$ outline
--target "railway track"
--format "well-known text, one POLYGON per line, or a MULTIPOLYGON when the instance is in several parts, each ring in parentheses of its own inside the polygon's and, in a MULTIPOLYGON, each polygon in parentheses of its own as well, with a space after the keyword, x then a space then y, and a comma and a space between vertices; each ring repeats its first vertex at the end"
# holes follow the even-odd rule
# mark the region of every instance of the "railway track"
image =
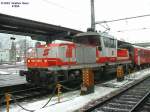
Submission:
POLYGON ((121 92, 119 92, 115 95, 112 95, 112 97, 104 99, 98 100, 88 105, 82 109, 82 111, 91 112, 138 112, 136 111, 143 112, 150 112, 150 81, 150 77, 147 78, 147 79, 137 82, 131 86, 131 85, 125 89, 121 90, 121 92), (148 108, 149 110, 147 111, 139 110, 142 109, 138 107, 143 107, 143 110, 146 106, 146 110, 148 108), (144 103, 145 102, 146 102, 148 103, 144 103), (143 105, 145 104, 145 106, 143 105))
MULTIPOLYGON (((145 80, 141 79, 141 80, 136 82, 136 83, 132 85, 133 87, 130 86, 127 90, 123 89, 123 91, 119 93, 121 94, 116 95, 110 99, 107 100, 99 103, 96 100, 97 104, 98 105, 90 105, 90 108, 85 109, 85 111, 100 112, 137 112, 137 110, 139 110, 140 109, 136 107, 143 107, 144 109, 144 106, 140 104, 146 104, 150 105, 149 103, 142 103, 150 100, 147 100, 148 97, 150 93, 150 77, 149 77, 145 80), (133 109, 136 109, 136 111, 135 110, 133 109)), ((45 96, 51 94, 52 92, 46 90, 40 87, 36 87, 32 86, 31 87, 28 85, 24 84, 17 87, 18 88, 18 89, 11 91, 13 92, 7 91, 7 92, 14 95, 17 101, 24 101, 29 99, 29 101, 36 98, 45 96), (25 89, 20 89, 23 88, 25 89)), ((1 103, 0 101, 0 105, 5 105, 5 101, 4 99, 1 103)), ((0 93, 0 100, 2 96, 3 97, 4 97, 4 93, 0 93)), ((12 98, 10 102, 13 103, 14 101, 12 98)), ((138 112, 143 112, 144 111, 140 111, 138 112)), ((12 87, 15 88, 17 88, 16 87, 12 87)), ((146 112, 145 110, 144 112, 146 112)))
MULTIPOLYGON (((0 105, 2 106, 6 104, 5 97, 5 93, 8 93, 12 95, 16 98, 17 101, 20 101, 29 100, 27 99, 32 100, 33 98, 40 97, 50 94, 50 91, 47 90, 41 87, 30 86, 26 85, 17 85, 17 89, 12 89, 16 86, 11 87, 13 88, 10 87, 8 88, 11 88, 12 91, 8 91, 4 93, 4 91, 0 94, 0 98, 1 100, 0 105)), ((14 99, 11 98, 10 101, 10 103, 14 103, 14 99)))
MULTIPOLYGON (((25 101, 29 101, 29 102, 33 100, 31 99, 38 100, 40 98, 50 96, 48 95, 53 95, 53 91, 54 93, 55 91, 54 92, 55 88, 51 89, 40 87, 33 86, 26 84, 21 84, 23 85, 18 85, 7 87, 0 88, 2 91, 0 93, 0 102, 0 106, 2 106, 6 105, 5 97, 5 93, 8 93, 14 96, 17 101, 21 102, 25 101), (3 97, 3 100, 1 100, 2 99, 3 97)), ((70 90, 64 88, 62 88, 61 91, 65 92, 70 91, 70 90)), ((75 87, 73 86, 77 87, 76 86, 78 83, 75 85, 74 84, 69 86, 70 89, 73 88, 75 87)), ((10 103, 14 103, 15 102, 14 99, 11 98, 10 103)), ((61 84, 65 84, 64 85, 66 84, 62 82, 61 84)), ((66 85, 65 87, 67 87, 66 85)))
POLYGON ((26 68, 25 65, 10 65, 12 66, 8 65, 10 66, 0 66, 0 69, 4 69, 15 68, 22 67, 26 68))
POLYGON ((146 96, 146 98, 139 104, 140 105, 133 110, 136 112, 150 112, 150 95, 146 96))

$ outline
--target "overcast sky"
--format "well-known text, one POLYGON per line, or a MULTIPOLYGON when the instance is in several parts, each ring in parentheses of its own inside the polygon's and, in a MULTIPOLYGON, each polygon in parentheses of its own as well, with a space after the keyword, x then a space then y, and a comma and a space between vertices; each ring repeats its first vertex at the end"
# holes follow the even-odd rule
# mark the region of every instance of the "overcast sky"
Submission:
MULTIPOLYGON (((0 12, 6 14, 34 20, 62 26, 79 30, 86 31, 87 27, 90 27, 90 0, 0 0, 1 2, 8 1, 20 1, 29 2, 29 4, 27 5, 20 5, 20 7, 16 8, 11 7, 11 5, 1 5, 0 3, 0 12)), ((150 0, 95 0, 95 15, 96 21, 100 21, 116 19, 141 15, 150 14, 150 0)), ((118 22, 108 23, 109 28, 111 29, 110 32, 114 36, 119 39, 124 39, 125 41, 132 42, 150 42, 150 29, 144 30, 139 30, 142 28, 150 28, 150 17, 144 17, 144 18, 122 21, 118 22), (119 31, 124 31, 122 32, 117 32, 119 31)), ((97 25, 97 30, 105 30, 103 28, 97 25)))

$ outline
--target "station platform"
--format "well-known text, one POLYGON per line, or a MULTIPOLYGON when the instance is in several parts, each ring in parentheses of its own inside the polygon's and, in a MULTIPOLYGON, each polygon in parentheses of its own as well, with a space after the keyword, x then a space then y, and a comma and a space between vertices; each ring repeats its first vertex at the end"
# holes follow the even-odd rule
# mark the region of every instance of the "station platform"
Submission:
POLYGON ((21 65, 7 66, 2 66, 1 64, 0 69, 0 87, 12 86, 13 85, 25 84, 26 82, 25 76, 20 76, 19 74, 19 70, 26 70, 25 66, 21 65))

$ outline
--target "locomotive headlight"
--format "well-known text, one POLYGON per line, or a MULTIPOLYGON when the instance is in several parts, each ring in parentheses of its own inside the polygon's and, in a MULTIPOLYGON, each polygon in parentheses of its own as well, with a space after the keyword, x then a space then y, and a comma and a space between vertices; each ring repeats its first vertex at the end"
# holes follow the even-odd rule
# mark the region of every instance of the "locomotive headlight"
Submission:
POLYGON ((26 62, 30 62, 30 60, 29 60, 26 62))
POLYGON ((44 60, 44 62, 47 62, 47 60, 44 60))

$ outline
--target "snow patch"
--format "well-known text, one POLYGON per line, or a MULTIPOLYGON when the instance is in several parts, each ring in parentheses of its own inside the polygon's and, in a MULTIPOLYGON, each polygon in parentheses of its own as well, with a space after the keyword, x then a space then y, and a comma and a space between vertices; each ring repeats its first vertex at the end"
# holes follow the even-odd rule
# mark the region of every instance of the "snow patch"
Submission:
POLYGON ((9 75, 9 73, 8 72, 0 71, 0 74, 3 75, 9 75))
POLYGON ((53 43, 51 44, 58 43, 58 44, 61 43, 73 43, 73 42, 62 40, 55 40, 51 42, 53 43))

